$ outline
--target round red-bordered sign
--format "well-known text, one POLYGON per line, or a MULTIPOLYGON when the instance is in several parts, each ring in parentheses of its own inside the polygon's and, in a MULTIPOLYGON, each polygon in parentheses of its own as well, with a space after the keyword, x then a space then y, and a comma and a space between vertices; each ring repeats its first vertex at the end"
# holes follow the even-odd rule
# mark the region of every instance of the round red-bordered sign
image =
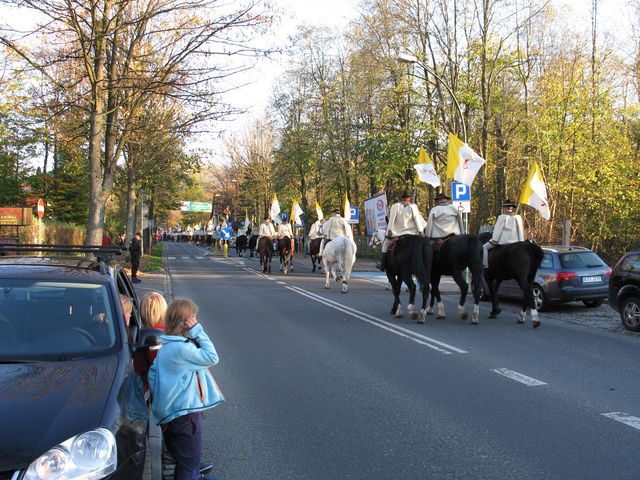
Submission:
POLYGON ((44 217, 44 213, 45 209, 44 201, 41 197, 38 201, 37 206, 37 215, 39 219, 42 219, 44 217))

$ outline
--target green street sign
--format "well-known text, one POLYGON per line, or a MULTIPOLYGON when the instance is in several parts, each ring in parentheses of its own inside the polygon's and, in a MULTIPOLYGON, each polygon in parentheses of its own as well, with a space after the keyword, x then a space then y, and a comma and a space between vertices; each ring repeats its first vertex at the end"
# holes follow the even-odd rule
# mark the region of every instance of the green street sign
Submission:
POLYGON ((199 202, 181 201, 181 211, 186 212, 212 212, 212 204, 209 202, 199 202))

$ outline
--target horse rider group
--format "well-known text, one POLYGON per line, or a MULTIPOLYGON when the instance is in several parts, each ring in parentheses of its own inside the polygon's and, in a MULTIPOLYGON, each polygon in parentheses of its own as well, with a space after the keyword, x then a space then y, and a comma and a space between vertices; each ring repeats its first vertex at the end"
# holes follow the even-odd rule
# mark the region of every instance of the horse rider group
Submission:
MULTIPOLYGON (((266 214, 263 218, 263 223, 260 225, 258 237, 258 243, 261 238, 266 237, 270 240, 272 245, 276 244, 275 241, 287 237, 291 240, 291 251, 294 251, 295 240, 291 224, 289 223, 287 215, 283 213, 282 217, 282 223, 278 227, 277 233, 270 217, 266 214)), ((278 249, 274 245, 273 250, 275 251, 278 249)))
MULTIPOLYGON (((394 238, 410 235, 419 235, 434 241, 437 246, 451 236, 462 234, 464 230, 461 214, 458 208, 451 203, 451 198, 444 194, 437 195, 435 199, 437 203, 430 212, 426 223, 413 201, 413 197, 408 190, 403 190, 402 195, 402 200, 391 207, 385 239, 382 245, 382 252, 376 267, 384 272, 386 265, 386 259, 389 246, 394 238)), ((483 266, 488 269, 488 251, 499 245, 504 245, 524 240, 524 236, 521 216, 514 212, 517 206, 514 201, 508 199, 502 202, 502 213, 497 219, 491 239, 483 245, 483 266)))

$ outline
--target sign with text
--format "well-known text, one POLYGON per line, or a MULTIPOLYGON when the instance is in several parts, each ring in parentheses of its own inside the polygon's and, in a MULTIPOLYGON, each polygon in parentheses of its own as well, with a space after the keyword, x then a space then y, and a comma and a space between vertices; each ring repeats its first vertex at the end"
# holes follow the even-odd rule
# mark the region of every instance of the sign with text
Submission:
POLYGON ((32 224, 33 218, 33 213, 31 208, 9 207, 0 207, 0 226, 27 226, 32 224))
POLYGON ((365 219, 366 229, 367 235, 373 235, 378 229, 386 230, 387 226, 387 222, 386 218, 387 214, 387 200, 386 193, 381 194, 364 201, 365 219))
POLYGON ((206 212, 210 213, 212 210, 212 206, 211 202, 200 202, 186 201, 182 201, 180 209, 183 212, 187 212, 191 213, 196 212, 206 212))
POLYGON ((350 216, 347 222, 351 224, 355 224, 359 223, 359 207, 357 206, 351 206, 350 209, 350 216))

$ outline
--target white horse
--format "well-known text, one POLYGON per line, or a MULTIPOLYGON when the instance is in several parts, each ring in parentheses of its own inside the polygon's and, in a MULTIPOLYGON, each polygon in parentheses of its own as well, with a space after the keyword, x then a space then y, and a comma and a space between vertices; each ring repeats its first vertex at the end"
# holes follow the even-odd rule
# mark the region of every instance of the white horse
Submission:
POLYGON ((348 282, 356 256, 357 247, 352 238, 345 236, 338 236, 326 244, 324 248, 322 260, 325 273, 325 284, 324 288, 330 289, 330 274, 334 277, 337 283, 342 281, 342 293, 347 293, 348 289, 348 282), (339 274, 335 273, 339 270, 339 274))

